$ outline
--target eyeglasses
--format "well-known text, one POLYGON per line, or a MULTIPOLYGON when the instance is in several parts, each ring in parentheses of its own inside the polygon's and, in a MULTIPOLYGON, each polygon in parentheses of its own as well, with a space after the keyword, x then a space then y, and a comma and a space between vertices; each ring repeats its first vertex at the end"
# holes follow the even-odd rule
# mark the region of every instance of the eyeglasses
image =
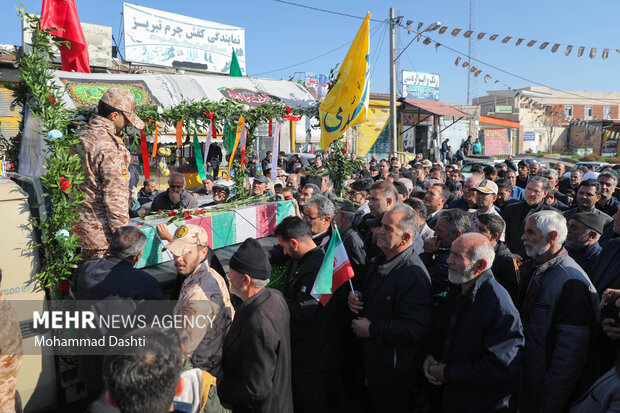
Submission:
POLYGON ((313 217, 309 215, 304 214, 303 217, 304 220, 307 221, 313 221, 313 220, 321 218, 321 216, 315 216, 313 217))
POLYGON ((173 189, 182 189, 183 187, 183 185, 175 185, 169 184, 169 187, 173 189))

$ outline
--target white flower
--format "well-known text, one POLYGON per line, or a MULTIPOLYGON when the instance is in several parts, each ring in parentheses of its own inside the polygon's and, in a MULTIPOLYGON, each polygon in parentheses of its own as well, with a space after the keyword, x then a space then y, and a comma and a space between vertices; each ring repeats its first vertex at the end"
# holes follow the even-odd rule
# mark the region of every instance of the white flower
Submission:
POLYGON ((60 229, 62 230, 58 230, 55 235, 57 239, 58 238, 68 238, 71 236, 69 232, 70 231, 68 231, 64 229, 60 229))
POLYGON ((157 108, 157 112, 158 114, 162 114, 164 113, 164 109, 162 107, 158 105, 157 108))
POLYGON ((245 112, 249 111, 250 107, 249 105, 243 105, 242 108, 243 111, 245 112))
POLYGON ((47 138, 50 140, 54 140, 62 138, 63 136, 62 132, 61 132, 57 130, 50 130, 47 135, 47 138))

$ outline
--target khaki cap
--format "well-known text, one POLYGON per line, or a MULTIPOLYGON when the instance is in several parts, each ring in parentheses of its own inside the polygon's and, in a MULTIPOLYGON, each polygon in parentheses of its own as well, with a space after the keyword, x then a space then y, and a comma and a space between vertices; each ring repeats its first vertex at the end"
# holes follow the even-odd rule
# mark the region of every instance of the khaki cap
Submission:
POLYGON ((169 251, 176 256, 183 256, 197 246, 208 247, 208 236, 206 230, 200 226, 191 224, 186 224, 181 226, 175 231, 174 238, 164 249, 169 251))
POLYGON ((114 108, 123 112, 132 125, 141 130, 145 127, 144 122, 134 113, 135 105, 135 99, 133 95, 129 90, 119 87, 111 87, 105 92, 101 98, 101 101, 114 108))
POLYGON ((487 194, 493 194, 497 195, 498 191, 498 187, 496 183, 490 180, 485 179, 480 182, 480 183, 475 189, 480 192, 487 194))

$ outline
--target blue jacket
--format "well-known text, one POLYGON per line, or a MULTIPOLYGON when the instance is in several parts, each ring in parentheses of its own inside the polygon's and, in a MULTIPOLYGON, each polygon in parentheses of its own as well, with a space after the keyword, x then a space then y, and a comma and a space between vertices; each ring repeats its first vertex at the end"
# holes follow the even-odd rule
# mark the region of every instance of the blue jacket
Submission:
POLYGON ((437 323, 433 323, 433 331, 431 345, 433 355, 439 361, 447 365, 444 373, 446 380, 443 390, 443 411, 465 413, 514 412, 516 408, 516 401, 512 395, 518 381, 522 349, 524 345, 523 329, 519 314, 506 290, 496 281, 491 271, 485 271, 476 280, 471 288, 462 295, 460 285, 451 285, 444 308, 437 323))
POLYGON ((596 383, 583 395, 575 402, 569 413, 616 413, 620 412, 620 380, 617 375, 616 368, 614 367, 598 379, 596 383))
POLYGON ((595 340, 599 316, 599 299, 596 290, 584 272, 566 252, 562 251, 554 258, 535 268, 529 287, 536 281, 540 286, 532 304, 529 309, 521 308, 524 330, 526 339, 520 395, 520 411, 524 413, 537 412, 541 408, 546 412, 563 412, 577 396, 591 385, 594 378, 592 369, 596 369, 596 347, 592 344, 595 340))
POLYGON ((511 192, 511 193, 508 200, 524 201, 525 197, 525 191, 522 187, 515 186, 511 192))
POLYGON ((602 248, 597 241, 596 243, 578 250, 575 250, 567 248, 569 254, 584 271, 588 276, 592 280, 593 271, 600 258, 602 248))

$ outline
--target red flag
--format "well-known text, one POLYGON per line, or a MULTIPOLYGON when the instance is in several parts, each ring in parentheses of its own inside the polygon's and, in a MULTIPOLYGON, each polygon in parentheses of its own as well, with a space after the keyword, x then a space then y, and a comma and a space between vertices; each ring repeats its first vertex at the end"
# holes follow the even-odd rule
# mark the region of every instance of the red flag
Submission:
POLYGON ((52 30, 51 34, 69 41, 70 48, 63 44, 60 48, 62 70, 90 73, 89 54, 88 56, 87 44, 80 23, 76 4, 76 0, 43 0, 41 16, 42 14, 41 30, 55 28, 58 30, 52 30))

